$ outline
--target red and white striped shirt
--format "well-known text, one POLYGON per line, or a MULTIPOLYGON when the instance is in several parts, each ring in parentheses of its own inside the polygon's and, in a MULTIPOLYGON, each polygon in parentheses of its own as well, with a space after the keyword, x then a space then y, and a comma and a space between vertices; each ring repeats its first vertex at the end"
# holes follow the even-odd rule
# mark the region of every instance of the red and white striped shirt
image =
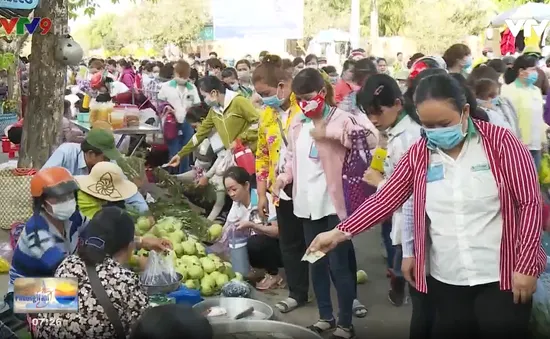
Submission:
MULTIPOLYGON (((512 273, 517 272, 525 275, 538 276, 544 271, 546 264, 546 255, 542 247, 542 199, 537 175, 530 153, 520 140, 507 129, 488 123, 474 120, 474 124, 481 137, 491 170, 498 186, 503 222, 503 228, 500 251, 500 290, 510 290, 512 286, 512 273)), ((367 200, 348 218, 338 226, 341 231, 355 235, 368 229, 385 219, 403 204, 412 194, 414 201, 414 247, 416 262, 417 289, 421 292, 427 293, 425 262, 427 253, 426 198, 426 175, 429 162, 429 151, 424 137, 410 147, 398 163, 394 171, 381 190, 367 200)))

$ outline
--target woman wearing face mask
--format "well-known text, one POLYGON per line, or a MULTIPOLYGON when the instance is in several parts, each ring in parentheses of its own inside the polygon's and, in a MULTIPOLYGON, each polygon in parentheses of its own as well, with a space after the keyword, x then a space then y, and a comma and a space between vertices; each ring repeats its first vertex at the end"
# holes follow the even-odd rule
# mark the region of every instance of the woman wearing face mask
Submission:
POLYGON ((472 54, 470 49, 467 45, 458 43, 460 44, 455 44, 448 48, 444 53, 443 58, 447 66, 449 73, 456 73, 461 74, 466 77, 470 71, 472 64, 472 54))
POLYGON ((338 90, 338 98, 336 102, 339 109, 349 112, 355 115, 361 114, 356 101, 356 95, 359 90, 371 75, 378 73, 377 68, 374 62, 367 58, 364 58, 354 62, 352 67, 350 68, 351 72, 351 80, 345 82, 347 86, 339 85, 336 86, 338 90))
POLYGON ((245 89, 251 91, 249 96, 253 93, 254 89, 251 79, 252 77, 251 65, 249 61, 245 59, 237 61, 235 67, 237 71, 237 76, 240 86, 245 89))
POLYGON ((522 55, 515 60, 513 67, 507 70, 504 77, 510 79, 512 82, 501 87, 501 96, 508 99, 511 102, 517 113, 519 131, 520 129, 521 139, 531 153, 537 169, 540 169, 542 143, 545 138, 545 131, 543 119, 543 99, 539 88, 534 85, 538 77, 538 73, 536 69, 537 57, 522 55))
POLYGON ((369 198, 347 219, 332 231, 318 235, 308 250, 328 253, 337 245, 370 228, 401 206, 409 197, 413 195, 414 240, 403 242, 403 249, 411 252, 412 256, 403 260, 404 276, 419 292, 428 293, 437 313, 434 326, 434 338, 487 338, 491 337, 522 338, 529 336, 529 323, 531 312, 531 297, 535 290, 537 278, 546 266, 546 256, 541 245, 542 219, 542 204, 538 178, 529 153, 522 143, 509 130, 476 119, 475 111, 471 110, 462 87, 456 80, 448 75, 435 75, 421 80, 415 94, 416 105, 425 136, 409 148, 381 190, 369 198))
POLYGON ((318 69, 319 67, 318 57, 314 54, 310 54, 305 57, 305 67, 308 68, 313 68, 318 69))
POLYGON ((499 81, 500 75, 493 67, 485 66, 479 66, 472 71, 468 77, 466 83, 468 87, 474 91, 480 108, 490 111, 488 114, 497 114, 503 118, 505 122, 516 136, 519 137, 520 133, 518 127, 518 121, 517 114, 513 105, 508 99, 500 95, 500 90, 501 86, 499 81))
POLYGON ((52 167, 40 171, 32 177, 30 184, 34 210, 33 215, 24 225, 13 254, 9 276, 7 303, 13 310, 13 291, 15 279, 22 277, 53 277, 57 267, 66 256, 72 254, 76 251, 80 234, 88 220, 77 211, 75 195, 78 190, 78 185, 67 169, 59 167, 52 167))
POLYGON ((297 57, 293 59, 292 63, 294 68, 293 73, 292 75, 294 76, 298 73, 303 69, 305 68, 305 63, 303 58, 301 57, 297 57))
MULTIPOLYGON (((205 102, 210 108, 208 114, 199 127, 189 142, 170 160, 169 165, 173 167, 179 166, 181 159, 185 157, 201 144, 205 138, 210 137, 211 146, 218 157, 235 148, 237 144, 237 139, 245 145, 246 145, 254 152, 256 149, 256 143, 258 136, 258 113, 250 101, 238 93, 227 88, 228 86, 215 76, 208 76, 203 78, 199 82, 199 89, 203 97, 205 102), (217 130, 214 135, 210 135, 213 129, 217 130)), ((203 176, 199 181, 199 185, 206 185, 209 179, 203 176)))
POLYGON ((149 63, 145 65, 143 72, 143 86, 145 89, 149 88, 150 82, 157 78, 158 78, 161 66, 154 62, 149 62, 149 63))
POLYGON ((126 268, 135 248, 134 239, 134 224, 130 215, 123 210, 116 207, 106 207, 96 214, 87 227, 83 239, 83 243, 79 248, 77 253, 70 255, 63 260, 57 268, 54 277, 59 278, 73 278, 78 279, 78 297, 79 301, 78 313, 38 313, 38 318, 46 321, 40 321, 32 328, 33 338, 88 338, 97 337, 97 332, 108 338, 126 338, 132 326, 139 318, 143 311, 149 307, 148 298, 143 291, 138 275, 126 268), (112 313, 106 311, 108 302, 116 310, 112 313), (101 288, 106 295, 106 299, 99 297, 101 288))
MULTIPOLYGON (((184 61, 178 61, 174 67, 174 79, 163 84, 158 94, 158 99, 165 101, 172 106, 178 125, 179 134, 176 138, 167 142, 170 156, 175 156, 181 149, 185 145, 191 140, 194 132, 190 124, 185 121, 185 117, 189 108, 200 104, 200 98, 196 86, 189 80, 190 72, 190 67, 188 63, 184 61)), ((189 157, 184 157, 181 162, 176 174, 187 172, 190 168, 189 157)))
POLYGON ((223 70, 221 76, 223 82, 231 88, 231 90, 237 92, 246 98, 250 98, 254 92, 250 88, 242 87, 238 78, 238 74, 235 68, 229 67, 223 70))
MULTIPOLYGON (((258 145, 256 153, 256 174, 258 198, 258 211, 265 218, 268 214, 268 201, 267 194, 271 193, 278 174, 284 170, 284 160, 288 142, 287 135, 291 123, 301 111, 291 91, 292 79, 292 74, 283 70, 281 59, 275 55, 267 55, 264 60, 255 70, 252 78, 255 89, 262 98, 265 109, 260 114, 260 124, 258 130, 258 145)), ((302 222, 293 214, 293 204, 289 196, 281 194, 282 198, 275 202, 279 229, 279 241, 286 275, 288 281, 289 297, 274 304, 282 313, 287 313, 307 303, 309 286, 308 264, 300 259, 306 249, 302 222)), ((292 192, 288 188, 285 192, 292 192)))
POLYGON ((330 83, 335 86, 339 79, 338 73, 335 67, 330 65, 328 66, 323 66, 321 70, 326 73, 329 77, 330 79, 330 83))
MULTIPOLYGON (((306 243, 310 242, 321 232, 330 230, 347 217, 342 181, 342 168, 347 150, 351 147, 348 135, 352 130, 362 130, 367 132, 367 142, 370 149, 377 146, 377 132, 369 130, 370 125, 365 115, 354 116, 335 107, 332 86, 324 80, 320 72, 314 69, 304 69, 293 79, 292 89, 304 114, 295 118, 288 132, 288 147, 285 157, 285 171, 279 174, 272 191, 275 196, 282 197, 282 191, 286 185, 294 183, 291 194, 293 203, 293 212, 303 223, 306 243)), ((350 240, 341 244, 333 251, 310 266, 313 286, 319 309, 319 320, 308 328, 318 333, 335 330, 330 338, 353 338, 355 334, 352 324, 353 305, 356 294, 356 265, 354 248, 350 240), (334 318, 330 292, 330 282, 332 277, 338 296, 339 314, 338 321, 334 318)))
POLYGON ((215 58, 211 58, 206 61, 206 69, 207 75, 214 76, 218 77, 221 81, 221 73, 222 71, 225 67, 221 61, 219 59, 215 58))

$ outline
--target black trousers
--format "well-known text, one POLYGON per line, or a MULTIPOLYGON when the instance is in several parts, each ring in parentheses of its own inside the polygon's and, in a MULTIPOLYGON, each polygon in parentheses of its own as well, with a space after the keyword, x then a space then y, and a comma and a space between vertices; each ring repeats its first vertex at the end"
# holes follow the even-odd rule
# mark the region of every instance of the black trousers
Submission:
POLYGON ((435 313, 433 305, 430 300, 430 294, 421 293, 413 287, 409 285, 409 291, 412 304, 412 311, 410 324, 409 339, 429 339, 432 337, 433 325, 435 318, 435 313))
POLYGON ((278 269, 283 266, 281 252, 278 239, 262 234, 257 234, 248 238, 247 247, 250 264, 253 268, 265 269, 268 274, 273 275, 278 274, 278 269))
POLYGON ((512 291, 501 291, 498 282, 474 286, 457 286, 446 284, 437 280, 432 277, 428 277, 428 291, 436 311, 436 315, 433 332, 433 338, 458 339, 490 339, 494 338, 505 339, 512 339, 529 338, 529 322, 531 314, 532 303, 522 304, 514 304, 512 291))
POLYGON ((305 253, 306 247, 303 225, 300 219, 295 216, 293 210, 293 202, 280 199, 278 208, 276 208, 279 231, 279 243, 289 291, 289 297, 294 299, 299 303, 305 303, 308 301, 309 284, 309 264, 301 259, 305 253))

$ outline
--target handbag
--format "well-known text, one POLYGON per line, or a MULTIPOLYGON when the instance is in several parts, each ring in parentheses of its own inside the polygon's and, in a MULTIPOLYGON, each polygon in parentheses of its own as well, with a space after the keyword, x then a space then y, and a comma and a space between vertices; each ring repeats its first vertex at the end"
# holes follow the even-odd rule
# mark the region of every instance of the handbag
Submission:
POLYGON ((94 265, 86 265, 86 269, 90 283, 90 284, 98 302, 103 308, 107 317, 113 326, 115 331, 116 339, 126 339, 126 333, 118 312, 111 301, 107 294, 106 290, 101 282, 94 265))
POLYGON ((32 199, 30 193, 30 181, 37 170, 31 169, 26 169, 19 168, 13 169, 0 170, 0 187, 2 187, 2 193, 0 196, 0 221, 0 228, 7 230, 11 229, 11 225, 15 222, 25 222, 33 215, 33 208, 32 199))

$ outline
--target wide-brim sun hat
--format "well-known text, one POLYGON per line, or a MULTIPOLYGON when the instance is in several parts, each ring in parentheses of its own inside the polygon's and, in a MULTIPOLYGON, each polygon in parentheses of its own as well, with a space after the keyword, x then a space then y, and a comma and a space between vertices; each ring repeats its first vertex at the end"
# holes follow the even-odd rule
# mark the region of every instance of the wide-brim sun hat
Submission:
POLYGON ((101 200, 113 202, 125 200, 135 195, 138 191, 137 186, 132 182, 126 179, 125 178, 121 168, 113 162, 98 162, 92 169, 89 175, 75 176, 75 179, 79 185, 81 191, 101 200))

